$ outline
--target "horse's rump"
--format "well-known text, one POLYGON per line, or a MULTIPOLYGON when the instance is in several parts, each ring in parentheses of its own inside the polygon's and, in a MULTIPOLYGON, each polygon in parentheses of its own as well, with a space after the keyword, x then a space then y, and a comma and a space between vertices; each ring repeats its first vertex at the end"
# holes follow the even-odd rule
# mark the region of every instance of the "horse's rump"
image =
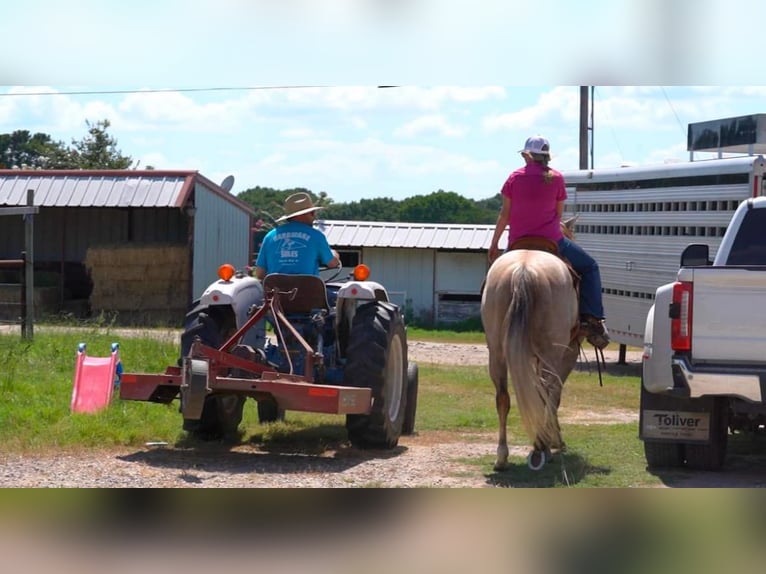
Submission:
POLYGON ((495 261, 488 272, 482 298, 482 319, 490 353, 490 362, 502 362, 509 373, 524 427, 536 447, 556 448, 560 446, 561 440, 557 417, 562 385, 575 363, 579 346, 573 338, 577 323, 577 295, 568 266, 560 258, 547 252, 520 249, 507 252, 495 261))

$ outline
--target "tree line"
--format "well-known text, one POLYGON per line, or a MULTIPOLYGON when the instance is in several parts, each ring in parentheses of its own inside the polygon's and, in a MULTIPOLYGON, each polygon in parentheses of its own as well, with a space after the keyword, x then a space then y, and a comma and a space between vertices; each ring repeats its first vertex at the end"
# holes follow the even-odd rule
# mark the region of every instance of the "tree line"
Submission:
POLYGON ((32 135, 28 130, 17 130, 11 133, 0 134, 0 169, 128 169, 132 163, 132 158, 123 155, 118 148, 116 139, 107 133, 110 123, 105 119, 94 123, 86 121, 87 133, 80 139, 72 139, 70 144, 55 140, 48 134, 39 132, 32 135))
POLYGON ((337 203, 325 192, 316 193, 304 188, 296 188, 283 190, 257 186, 239 193, 237 197, 252 206, 257 213, 256 227, 271 228, 277 218, 284 214, 283 205, 285 200, 290 194, 301 191, 310 194, 315 205, 322 205, 321 219, 333 220, 407 222, 420 223, 483 224, 494 224, 502 202, 500 192, 490 199, 474 200, 466 198, 453 191, 438 190, 425 195, 416 195, 399 201, 389 197, 362 199, 358 201, 337 203))
MULTIPOLYGON (((390 197, 373 198, 337 203, 324 191, 316 192, 303 188, 281 189, 257 186, 238 193, 237 197, 251 206, 257 213, 256 228, 269 230, 284 212, 283 203, 290 194, 300 191, 308 193, 316 205, 324 206, 321 218, 336 220, 468 224, 494 224, 502 202, 500 192, 490 198, 479 200, 468 199, 453 191, 437 190, 424 195, 415 195, 402 200, 396 200, 390 197)), ((133 163, 132 158, 122 154, 114 137, 107 132, 111 122, 105 119, 93 123, 86 121, 86 134, 80 139, 72 139, 70 144, 55 140, 47 133, 31 133, 27 130, 17 130, 11 133, 0 134, 0 169, 129 169, 133 163)), ((154 169, 149 165, 145 169, 154 169)))

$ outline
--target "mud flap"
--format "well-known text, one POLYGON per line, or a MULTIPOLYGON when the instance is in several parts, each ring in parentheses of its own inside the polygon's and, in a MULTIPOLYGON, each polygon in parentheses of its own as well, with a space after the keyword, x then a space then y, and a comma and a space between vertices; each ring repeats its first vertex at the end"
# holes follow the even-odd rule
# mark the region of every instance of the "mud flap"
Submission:
POLYGON ((640 414, 640 439, 647 441, 690 443, 709 443, 711 439, 711 431, 717 427, 717 418, 718 414, 714 406, 713 396, 695 399, 685 399, 664 395, 645 392, 643 393, 640 414))

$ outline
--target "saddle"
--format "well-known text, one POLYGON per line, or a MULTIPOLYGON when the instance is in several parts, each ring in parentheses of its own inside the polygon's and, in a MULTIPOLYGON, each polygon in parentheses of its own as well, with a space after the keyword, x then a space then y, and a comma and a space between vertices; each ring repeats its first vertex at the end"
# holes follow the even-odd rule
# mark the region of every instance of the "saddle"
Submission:
POLYGON ((558 245, 553 241, 544 237, 532 236, 525 236, 517 239, 511 244, 509 250, 520 249, 545 251, 558 256, 558 245))

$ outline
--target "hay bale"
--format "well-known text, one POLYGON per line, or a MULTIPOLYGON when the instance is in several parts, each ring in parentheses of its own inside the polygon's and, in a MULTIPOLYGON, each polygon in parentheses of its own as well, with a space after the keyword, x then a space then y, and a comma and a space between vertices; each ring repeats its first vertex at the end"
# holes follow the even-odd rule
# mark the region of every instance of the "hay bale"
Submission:
POLYGON ((149 317, 157 313, 165 317, 184 312, 188 303, 188 292, 191 276, 188 248, 184 245, 172 244, 143 244, 139 245, 105 245, 88 248, 85 264, 93 284, 90 300, 91 308, 98 312, 114 311, 129 314, 133 317, 149 317))

